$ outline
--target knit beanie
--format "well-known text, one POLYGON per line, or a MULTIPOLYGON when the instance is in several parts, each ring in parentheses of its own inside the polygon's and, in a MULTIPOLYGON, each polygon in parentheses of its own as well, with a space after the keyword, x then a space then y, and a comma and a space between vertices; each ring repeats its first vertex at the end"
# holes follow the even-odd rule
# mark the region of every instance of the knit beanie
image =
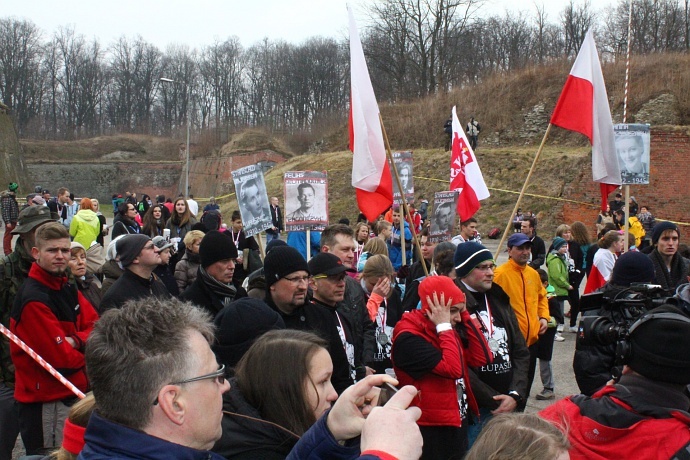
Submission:
POLYGON ((446 304, 450 300, 452 305, 462 302, 465 302, 466 298, 465 295, 449 277, 443 276, 428 276, 422 280, 418 288, 418 292, 421 302, 423 311, 428 310, 429 306, 427 299, 427 295, 433 302, 433 294, 436 293, 439 300, 441 300, 441 296, 443 293, 446 304))
POLYGON ((489 260, 494 260, 493 256, 489 250, 479 243, 470 241, 458 245, 455 251, 454 260, 454 265, 457 277, 461 279, 465 277, 480 263, 489 260))
POLYGON ((656 223, 653 228, 652 235, 652 244, 657 244, 663 232, 667 230, 675 230, 680 238, 680 233, 679 229, 677 225, 669 221, 662 221, 656 223))
POLYGON ((276 247, 281 246, 287 246, 287 244, 285 241, 278 239, 272 239, 266 246, 266 253, 270 252, 270 251, 276 247))
POLYGON ((564 238, 560 237, 555 237, 552 242, 553 249, 557 251, 563 246, 567 244, 567 242, 564 238))
POLYGON ((266 256, 264 263, 264 270, 267 290, 277 281, 286 276, 298 271, 304 271, 309 273, 309 268, 307 262, 299 252, 295 248, 288 246, 279 246, 272 249, 266 256))
POLYGON ((634 371, 652 380, 683 385, 690 384, 690 355, 687 351, 690 347, 690 319, 674 306, 668 305, 663 305, 650 311, 646 316, 674 313, 680 318, 672 318, 654 317, 642 323, 632 329, 630 336, 631 356, 625 361, 634 371), (683 317, 688 321, 683 321, 683 317))
POLYGON ((209 232, 202 238, 199 249, 200 264, 204 269, 216 262, 229 259, 236 259, 238 256, 238 251, 231 236, 226 233, 215 230, 209 232))
POLYGON ((122 267, 128 267, 139 255, 144 247, 152 239, 148 236, 143 234, 130 234, 122 236, 124 237, 116 242, 116 250, 122 267))
POLYGON ((235 367, 237 363, 258 337, 271 330, 285 328, 284 322, 280 315, 260 300, 246 297, 233 302, 221 310, 215 318, 214 323, 217 329, 216 342, 212 348, 219 362, 229 367, 235 367))
POLYGON ((631 251, 623 254, 616 260, 611 276, 610 283, 617 286, 627 287, 634 283, 649 283, 655 281, 655 273, 653 264, 650 258, 645 254, 635 251, 631 251))

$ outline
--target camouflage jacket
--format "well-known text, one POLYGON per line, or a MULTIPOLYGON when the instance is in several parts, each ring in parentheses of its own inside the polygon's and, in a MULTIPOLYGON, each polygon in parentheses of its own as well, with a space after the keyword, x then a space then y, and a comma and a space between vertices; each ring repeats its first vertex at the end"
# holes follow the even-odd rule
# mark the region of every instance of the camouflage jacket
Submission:
MULTIPOLYGON (((0 322, 9 329, 10 313, 17 293, 19 288, 27 277, 33 260, 26 251, 20 239, 18 239, 14 252, 6 256, 0 256, 0 322)), ((14 388, 14 366, 11 361, 10 354, 9 339, 4 335, 0 333, 0 382, 4 382, 10 388, 14 388)))

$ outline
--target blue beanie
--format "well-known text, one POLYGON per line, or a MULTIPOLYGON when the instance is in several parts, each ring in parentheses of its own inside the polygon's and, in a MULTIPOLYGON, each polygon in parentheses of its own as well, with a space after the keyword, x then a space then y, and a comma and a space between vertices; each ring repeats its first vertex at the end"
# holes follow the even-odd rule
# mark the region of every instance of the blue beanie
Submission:
POLYGON ((563 238, 558 236, 553 239, 552 245, 554 250, 558 251, 563 245, 567 244, 567 241, 563 238))
POLYGON ((454 257, 454 265, 457 277, 461 279, 465 277, 479 264, 484 261, 493 260, 493 256, 487 248, 478 243, 470 241, 469 242, 462 243, 457 246, 454 257))
POLYGON ((675 230, 680 238, 680 232, 677 225, 669 221, 662 221, 656 223, 653 228, 652 235, 652 244, 657 244, 659 239, 664 231, 669 230, 675 230))

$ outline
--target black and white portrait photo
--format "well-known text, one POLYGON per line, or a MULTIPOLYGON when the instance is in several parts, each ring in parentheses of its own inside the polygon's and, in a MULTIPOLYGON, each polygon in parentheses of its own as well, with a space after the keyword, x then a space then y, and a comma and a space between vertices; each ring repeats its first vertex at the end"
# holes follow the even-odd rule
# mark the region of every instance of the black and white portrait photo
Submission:
POLYGON ((441 192, 436 192, 434 196, 434 204, 433 213, 430 218, 431 222, 428 240, 433 243, 437 243, 450 240, 453 235, 454 225, 456 218, 457 197, 458 195, 456 191, 443 191, 441 192))
POLYGON ((286 221, 286 231, 302 231, 307 229, 319 231, 324 229, 328 224, 328 199, 327 176, 326 172, 304 171, 291 171, 284 174, 286 221))
POLYGON ((239 208, 243 223, 246 236, 252 236, 272 227, 272 220, 269 208, 269 203, 264 181, 262 169, 259 166, 251 165, 232 172, 239 208))
POLYGON ((621 180, 622 184, 649 184, 650 145, 650 136, 649 125, 643 124, 618 124, 614 126, 616 152, 621 173, 621 180))
MULTIPOLYGON (((397 170, 405 199, 408 200, 414 198, 413 164, 412 151, 406 151, 404 152, 393 152, 393 161, 397 170)), ((391 168, 391 173, 393 180, 393 187, 394 203, 400 204, 402 203, 400 190, 397 183, 393 169, 391 168)))

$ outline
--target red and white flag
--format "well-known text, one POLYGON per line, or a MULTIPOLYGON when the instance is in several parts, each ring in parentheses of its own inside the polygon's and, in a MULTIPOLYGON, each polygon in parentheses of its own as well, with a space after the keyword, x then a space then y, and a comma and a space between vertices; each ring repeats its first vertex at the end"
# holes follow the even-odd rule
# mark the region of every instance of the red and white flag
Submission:
POLYGON ((608 194, 621 184, 621 175, 614 143, 614 131, 606 89, 598 54, 591 28, 586 35, 555 108, 550 122, 557 126, 580 133, 588 137, 592 146, 592 162, 593 180, 602 184, 602 210, 604 210, 608 194))
POLYGON ((356 195, 359 209, 369 221, 375 221, 377 217, 393 204, 392 180, 387 161, 379 115, 379 111, 365 59, 362 46, 352 11, 348 7, 349 21, 351 68, 351 99, 349 123, 349 146, 353 153, 352 186, 356 188, 356 195))
POLYGON ((457 190, 459 194, 457 205, 457 212, 462 222, 473 216, 480 207, 480 200, 487 199, 490 195, 475 156, 469 144, 468 140, 457 116, 455 105, 452 109, 452 143, 450 173, 450 190, 457 190))

